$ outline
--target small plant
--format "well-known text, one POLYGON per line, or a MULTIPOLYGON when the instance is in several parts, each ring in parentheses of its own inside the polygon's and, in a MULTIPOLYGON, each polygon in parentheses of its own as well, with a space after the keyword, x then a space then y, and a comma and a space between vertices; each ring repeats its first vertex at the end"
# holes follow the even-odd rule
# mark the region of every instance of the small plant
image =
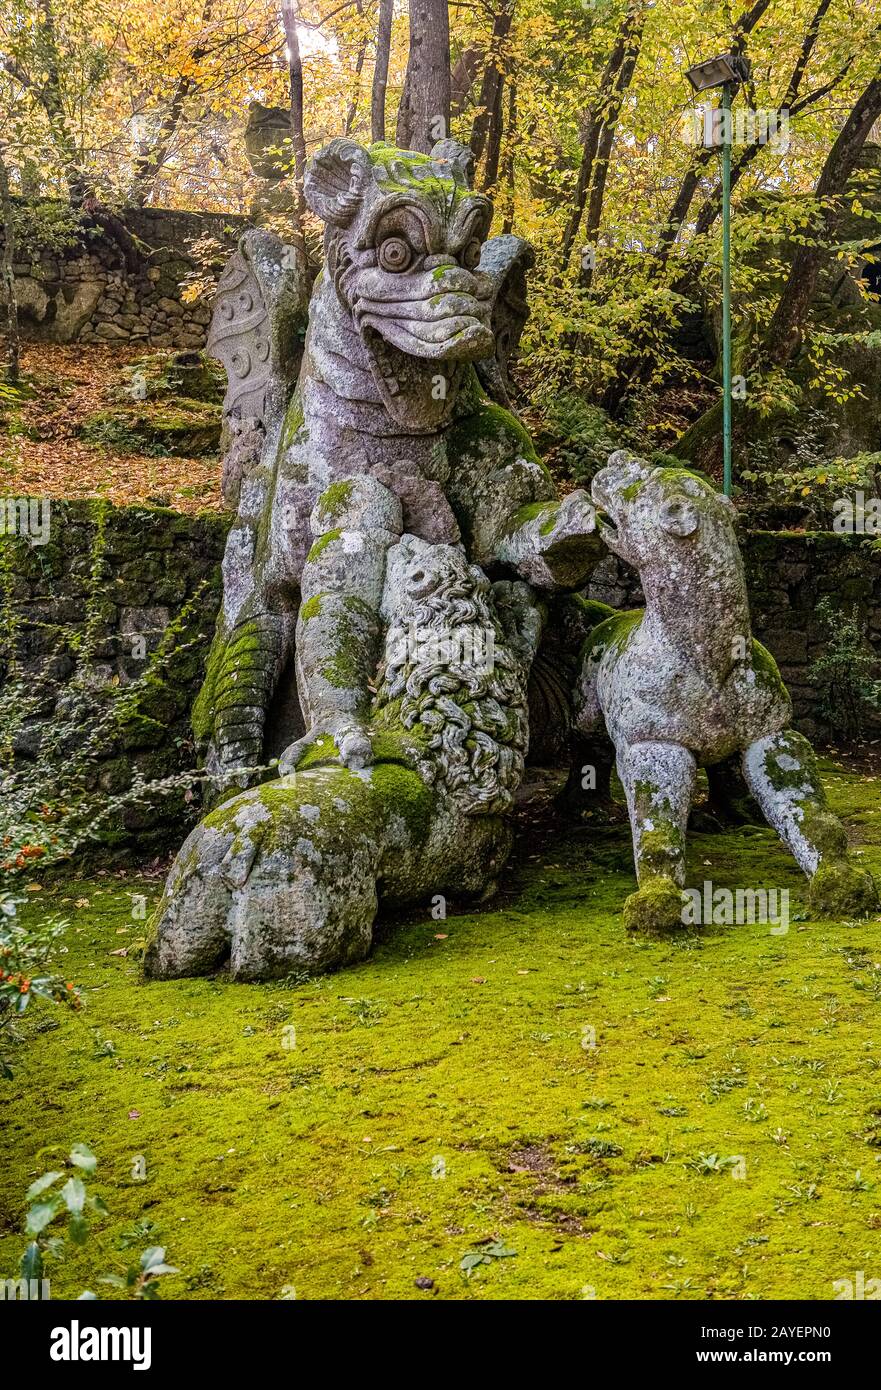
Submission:
POLYGON ((561 393, 551 403, 548 410, 548 426, 559 442, 553 451, 553 464, 561 475, 582 484, 589 482, 597 471, 605 465, 611 453, 629 441, 621 427, 613 423, 602 409, 575 393, 561 393))
POLYGON ((505 1246, 502 1240, 490 1239, 478 1249, 466 1251, 459 1263, 459 1267, 467 1279, 478 1268, 483 1265, 490 1265, 496 1260, 515 1257, 518 1252, 505 1246))
MULTIPOLYGON (((29 1286, 44 1279, 46 1260, 59 1261, 65 1257, 68 1242, 79 1247, 86 1243, 91 1227, 89 1219, 108 1215, 108 1210, 102 1198, 88 1191, 86 1179, 93 1177, 98 1159, 84 1143, 75 1143, 71 1149, 64 1169, 47 1171, 32 1183, 25 1194, 28 1208, 25 1220, 25 1234, 32 1237, 20 1260, 20 1277, 29 1286), (67 1221, 65 1234, 58 1234, 58 1221, 67 1221)), ((97 1281, 123 1291, 136 1299, 155 1300, 159 1298, 159 1277, 179 1271, 165 1262, 165 1250, 159 1246, 151 1246, 143 1251, 137 1265, 128 1267, 125 1274, 109 1273, 97 1281)), ((78 1297, 93 1301, 98 1296, 88 1289, 78 1297)))
MULTIPOLYGON (((58 942, 69 924, 53 916, 33 926, 25 926, 17 919, 17 908, 22 901, 3 891, 0 895, 0 1042, 5 1038, 20 1040, 15 1025, 35 998, 54 1003, 76 1010, 81 1006, 80 993, 74 985, 51 967, 59 950, 58 942)), ((11 1080, 13 1073, 8 1060, 0 1054, 0 1077, 11 1080)))
POLYGON ((701 1153, 696 1157, 686 1162, 685 1166, 703 1176, 719 1174, 729 1171, 737 1167, 740 1161, 737 1155, 726 1156, 715 1153, 701 1153))
POLYGON ((820 712, 833 730, 846 739, 854 739, 862 732, 867 712, 881 708, 881 681, 875 678, 877 660, 866 638, 864 625, 860 621, 856 607, 849 614, 834 607, 829 598, 824 598, 817 607, 817 615, 826 630, 826 650, 809 667, 808 678, 820 691, 820 712))

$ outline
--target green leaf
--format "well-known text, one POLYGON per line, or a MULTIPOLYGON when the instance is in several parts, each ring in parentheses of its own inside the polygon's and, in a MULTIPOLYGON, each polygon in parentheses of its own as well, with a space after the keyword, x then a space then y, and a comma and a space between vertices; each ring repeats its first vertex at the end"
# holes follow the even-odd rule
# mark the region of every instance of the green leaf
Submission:
POLYGON ((86 1192, 85 1185, 79 1177, 73 1176, 67 1182, 61 1190, 61 1196, 65 1203, 69 1212, 75 1216, 81 1215, 86 1198, 86 1192))
POLYGON ((467 1252, 460 1261, 460 1268, 467 1273, 479 1265, 490 1262, 488 1257, 481 1253, 475 1252, 467 1252))
POLYGON ((126 1279, 121 1276, 115 1274, 111 1274, 101 1278, 99 1282, 110 1285, 116 1288, 123 1289, 128 1287, 126 1279))
POLYGON ((55 1181, 63 1175, 58 1171, 51 1171, 45 1173, 31 1184, 26 1193, 26 1200, 30 1202, 51 1186, 55 1181))
POLYGON ((143 1272, 150 1272, 153 1266, 162 1264, 165 1258, 165 1248, 157 1246, 153 1246, 145 1249, 140 1258, 140 1266, 143 1272))
POLYGON ((97 1295, 89 1290, 87 1290, 80 1294, 77 1301, 98 1301, 97 1295))
POLYGON ((70 1162, 75 1166, 82 1168, 88 1172, 93 1172, 97 1165, 97 1160, 95 1156, 87 1146, 83 1143, 77 1142, 73 1146, 70 1152, 70 1162))
POLYGON ((518 1252, 505 1246, 502 1240, 491 1244, 485 1248, 486 1254, 493 1258, 497 1259, 515 1257, 518 1252))
POLYGON ((72 1215, 69 1225, 69 1232, 71 1240, 76 1244, 81 1245, 85 1242, 89 1229, 87 1219, 80 1213, 72 1215))
POLYGON ((42 1277, 43 1267, 42 1256, 37 1242, 33 1241, 26 1248, 20 1262, 20 1271, 23 1278, 38 1280, 42 1277))
POLYGON ((29 1209, 26 1220, 25 1227, 26 1234, 35 1236, 40 1234, 53 1219, 62 1205, 59 1197, 55 1196, 49 1200, 37 1203, 29 1209))

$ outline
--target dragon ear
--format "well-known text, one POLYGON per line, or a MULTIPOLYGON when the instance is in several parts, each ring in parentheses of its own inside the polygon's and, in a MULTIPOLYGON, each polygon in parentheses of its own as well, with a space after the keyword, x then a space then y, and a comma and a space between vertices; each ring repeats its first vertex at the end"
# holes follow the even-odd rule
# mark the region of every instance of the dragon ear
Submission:
POLYGON ((344 138, 336 138, 314 156, 306 168, 304 179, 304 193, 310 209, 325 222, 341 227, 347 226, 354 218, 370 176, 370 160, 367 151, 354 141, 344 138))

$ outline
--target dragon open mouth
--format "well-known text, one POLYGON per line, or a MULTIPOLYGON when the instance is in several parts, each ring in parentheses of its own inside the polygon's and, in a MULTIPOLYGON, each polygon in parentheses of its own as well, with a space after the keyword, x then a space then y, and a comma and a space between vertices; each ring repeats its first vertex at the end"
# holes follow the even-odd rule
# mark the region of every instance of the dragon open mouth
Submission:
POLYGON ((373 376, 386 410, 397 423, 417 432, 430 432, 440 427, 448 416, 456 397, 465 363, 458 361, 449 361, 442 357, 427 357, 403 350, 380 333, 374 324, 362 323, 361 336, 367 350, 373 376), (438 390, 438 378, 444 378, 444 390, 438 390))

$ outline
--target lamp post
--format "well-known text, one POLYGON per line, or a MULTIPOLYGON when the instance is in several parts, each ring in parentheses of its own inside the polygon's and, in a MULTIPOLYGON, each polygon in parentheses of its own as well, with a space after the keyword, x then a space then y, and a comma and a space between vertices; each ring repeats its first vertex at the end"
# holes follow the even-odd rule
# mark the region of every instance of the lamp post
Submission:
POLYGON ((732 417, 730 253, 730 198, 732 130, 731 109, 732 96, 736 87, 749 76, 749 67, 746 59, 730 53, 698 64, 687 70, 686 76, 696 92, 721 88, 720 122, 713 121, 709 134, 704 126, 704 143, 712 146, 721 145, 722 155, 722 342, 723 431, 723 490, 726 496, 731 496, 732 480, 732 417))

